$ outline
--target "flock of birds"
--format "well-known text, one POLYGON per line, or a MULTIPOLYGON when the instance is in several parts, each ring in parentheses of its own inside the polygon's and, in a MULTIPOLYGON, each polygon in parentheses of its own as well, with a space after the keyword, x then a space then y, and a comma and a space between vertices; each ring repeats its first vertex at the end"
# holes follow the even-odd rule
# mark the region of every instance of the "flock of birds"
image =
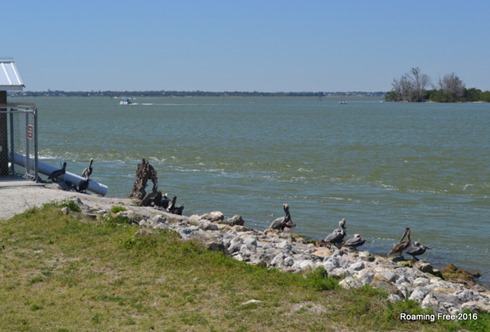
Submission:
MULTIPOLYGON (((93 167, 92 166, 94 161, 93 157, 90 161, 89 166, 82 171, 81 175, 84 179, 79 182, 78 186, 76 186, 77 191, 81 192, 85 192, 89 186, 90 180, 90 175, 91 175, 93 171, 93 167)), ((52 171, 48 177, 48 180, 50 180, 53 182, 58 182, 60 178, 62 178, 66 173, 66 168, 67 164, 68 163, 64 162, 62 168, 52 171)))
MULTIPOLYGON (((342 218, 339 222, 339 227, 335 229, 322 240, 318 244, 330 246, 333 245, 338 248, 344 247, 355 248, 362 246, 367 241, 359 234, 354 234, 353 238, 347 239, 344 243, 344 239, 347 235, 346 220, 342 218)), ((401 259, 404 254, 411 255, 414 260, 418 260, 417 256, 424 254, 429 247, 423 245, 416 241, 412 242, 410 236, 410 228, 407 226, 398 244, 397 242, 387 254, 389 256, 397 254, 401 259)), ((170 200, 165 193, 162 197, 158 197, 155 201, 157 206, 165 211, 179 215, 183 214, 184 205, 176 206, 176 195, 170 200)), ((273 220, 269 228, 270 229, 282 231, 286 228, 293 228, 297 225, 292 221, 288 204, 284 204, 283 208, 285 216, 273 220)), ((88 188, 90 180, 89 178, 93 170, 92 165, 94 160, 92 158, 88 167, 84 169, 81 175, 84 179, 78 185, 77 190, 83 192, 88 188)), ((66 162, 64 162, 62 168, 54 171, 49 175, 48 180, 56 181, 66 173, 66 162)))
MULTIPOLYGON (((155 203, 157 207, 165 211, 173 214, 182 215, 184 207, 184 205, 177 206, 176 202, 177 198, 175 195, 171 200, 166 193, 155 198, 155 203)), ((90 176, 93 171, 93 164, 94 160, 93 157, 90 161, 89 166, 82 171, 81 175, 84 179, 79 182, 78 186, 76 186, 76 190, 80 192, 85 192, 89 186, 90 180, 90 176)), ((68 163, 64 162, 62 168, 54 170, 47 178, 53 182, 59 182, 63 177, 66 173, 66 167, 68 163)))
POLYGON ((162 197, 156 197, 154 201, 157 208, 161 209, 167 212, 178 215, 182 215, 184 207, 184 205, 177 206, 176 202, 177 198, 176 196, 173 196, 172 199, 168 198, 167 193, 163 194, 165 195, 159 195, 162 197))
MULTIPOLYGON (((362 246, 367 241, 360 234, 356 234, 351 238, 347 239, 344 243, 344 239, 347 235, 346 220, 342 218, 339 222, 339 227, 335 229, 322 240, 318 242, 321 245, 331 246, 333 245, 338 248, 344 247, 355 248, 362 246)), ((417 256, 424 254, 429 247, 423 245, 416 241, 412 243, 410 236, 410 228, 407 226, 398 244, 395 244, 392 249, 388 252, 387 256, 396 255, 402 259, 404 254, 412 256, 414 260, 418 260, 417 256)), ((274 219, 268 229, 283 231, 286 228, 292 228, 297 225, 292 221, 288 204, 284 204, 283 208, 286 216, 274 219)))
POLYGON ((424 254, 426 250, 430 248, 423 245, 416 241, 412 243, 410 236, 410 228, 406 227, 405 231, 402 236, 398 244, 394 245, 392 249, 388 252, 388 256, 396 254, 401 257, 405 254, 411 255, 414 260, 418 260, 417 256, 424 254))

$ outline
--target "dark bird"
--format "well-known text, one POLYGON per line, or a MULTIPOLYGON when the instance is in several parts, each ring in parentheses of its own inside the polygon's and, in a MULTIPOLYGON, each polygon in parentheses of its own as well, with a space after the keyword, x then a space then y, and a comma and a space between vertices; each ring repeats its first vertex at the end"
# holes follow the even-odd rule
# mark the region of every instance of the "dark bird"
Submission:
POLYGON ((356 248, 363 245, 364 244, 366 240, 359 234, 355 234, 354 237, 347 240, 346 241, 343 245, 344 247, 355 248, 356 248))
POLYGON ((346 220, 342 218, 339 222, 339 227, 333 230, 333 232, 326 236, 323 242, 333 244, 337 247, 341 247, 340 246, 347 233, 346 232, 346 228, 345 223, 346 225, 346 220))
POLYGON ((286 228, 292 228, 296 226, 292 220, 291 217, 289 210, 289 205, 287 204, 283 204, 283 209, 285 213, 285 216, 273 220, 269 228, 271 229, 275 229, 283 231, 286 228))
POLYGON ((83 177, 87 179, 89 178, 92 173, 93 169, 92 166, 94 159, 92 158, 88 167, 84 169, 81 175, 83 177))
POLYGON ((166 210, 167 210, 171 201, 168 197, 166 192, 162 197, 160 201, 157 205, 161 207, 166 210))
POLYGON ((85 192, 89 186, 90 179, 86 178, 86 179, 80 181, 78 188, 78 191, 81 192, 85 192))
POLYGON ((395 254, 398 254, 398 256, 402 257, 403 253, 403 251, 407 249, 410 245, 411 244, 410 233, 410 228, 406 227, 405 231, 402 236, 399 243, 393 246, 393 248, 388 252, 388 256, 395 254), (405 242, 404 240, 406 236, 407 240, 405 242))
POLYGON ((176 205, 176 201, 177 197, 175 196, 174 195, 168 206, 167 211, 173 214, 180 215, 182 215, 184 207, 184 205, 182 205, 178 207, 176 205))
POLYGON ((49 175, 48 180, 56 181, 59 177, 63 176, 66 172, 66 162, 64 162, 62 168, 60 169, 55 170, 49 175))
POLYGON ((178 215, 182 216, 181 215, 183 214, 184 206, 184 205, 180 205, 182 206, 176 207, 174 208, 172 213, 178 215))
POLYGON ((402 252, 412 256, 414 260, 418 261, 418 258, 414 256, 418 256, 421 255, 425 253, 427 249, 432 249, 430 248, 425 246, 416 241, 414 243, 408 246, 409 247, 402 252))

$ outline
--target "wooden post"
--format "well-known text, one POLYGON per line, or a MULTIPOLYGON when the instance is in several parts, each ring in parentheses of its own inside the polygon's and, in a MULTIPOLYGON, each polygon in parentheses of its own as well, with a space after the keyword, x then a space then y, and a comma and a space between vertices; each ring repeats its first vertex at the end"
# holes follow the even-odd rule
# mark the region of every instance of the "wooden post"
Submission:
MULTIPOLYGON (((7 113, 2 112, 0 115, 0 176, 9 176, 8 159, 8 132, 7 117, 7 113)), ((0 91, 0 105, 7 104, 7 91, 0 91)), ((0 108, 0 111, 6 111, 6 108, 0 108)))

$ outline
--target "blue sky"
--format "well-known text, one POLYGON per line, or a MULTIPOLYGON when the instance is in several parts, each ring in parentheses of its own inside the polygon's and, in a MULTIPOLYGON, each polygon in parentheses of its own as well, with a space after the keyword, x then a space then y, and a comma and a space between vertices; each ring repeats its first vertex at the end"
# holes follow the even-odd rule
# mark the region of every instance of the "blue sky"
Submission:
POLYGON ((398 79, 413 67, 418 67, 436 83, 442 76, 455 72, 468 86, 490 91, 490 44, 487 39, 490 28, 490 2, 486 0, 445 1, 345 0, 340 1, 302 0, 253 0, 165 1, 143 0, 135 1, 113 0, 57 1, 22 0, 2 3, 2 30, 0 56, 13 57, 28 90, 72 90, 81 91, 114 90, 257 91, 390 91, 393 79, 398 79))

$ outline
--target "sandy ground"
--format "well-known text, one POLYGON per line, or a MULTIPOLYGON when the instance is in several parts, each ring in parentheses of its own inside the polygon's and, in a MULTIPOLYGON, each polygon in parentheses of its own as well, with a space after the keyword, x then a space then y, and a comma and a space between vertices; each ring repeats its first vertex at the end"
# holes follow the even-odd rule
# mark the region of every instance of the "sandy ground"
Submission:
POLYGON ((39 184, 26 180, 0 180, 0 220, 8 219, 15 215, 34 207, 39 207, 48 202, 59 202, 68 199, 73 199, 80 198, 84 204, 94 207, 98 207, 102 209, 107 209, 116 204, 120 204, 131 205, 131 200, 127 199, 107 198, 95 195, 91 195, 74 192, 60 190, 56 184, 39 184))

